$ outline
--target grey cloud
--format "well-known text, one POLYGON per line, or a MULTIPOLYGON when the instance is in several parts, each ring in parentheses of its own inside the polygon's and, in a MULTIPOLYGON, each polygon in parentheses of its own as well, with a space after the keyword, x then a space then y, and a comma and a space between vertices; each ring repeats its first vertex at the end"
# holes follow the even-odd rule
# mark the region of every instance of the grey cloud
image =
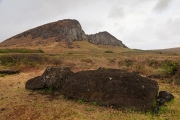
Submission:
POLYGON ((180 36, 180 16, 179 14, 180 8, 178 7, 180 3, 179 0, 85 0, 87 1, 81 0, 22 0, 0 0, 0 13, 1 17, 0 22, 0 41, 4 40, 12 36, 24 31, 43 24, 63 19, 77 19, 81 23, 82 27, 86 34, 93 34, 100 31, 105 31, 105 30, 109 32, 124 43, 131 48, 144 48, 142 49, 160 48, 172 45, 171 47, 178 45, 180 36), (162 12, 163 10, 163 14, 155 14, 155 13, 162 12), (152 12, 153 9, 156 12, 152 12))
POLYGON ((4 34, 0 36, 0 41, 4 40, 14 35, 24 31, 25 30, 30 29, 37 26, 50 22, 56 21, 60 19, 66 19, 65 15, 76 10, 89 5, 89 3, 94 1, 96 0, 87 0, 86 2, 82 2, 82 0, 75 0, 77 1, 71 0, 65 0, 67 1, 59 0, 55 0, 51 1, 47 0, 30 0, 26 1, 22 0, 6 0, 4 1, 0 0, 2 1, 0 5, 0 13, 1 17, 0 22, 0 28, 4 28, 2 29, 0 29, 0 33, 2 33, 4 34), (8 31, 12 30, 11 31, 11 32, 8 31))
POLYGON ((108 17, 111 18, 116 18, 114 19, 118 18, 122 18, 125 17, 124 9, 120 7, 118 8, 114 8, 110 10, 108 17))
POLYGON ((154 8, 155 11, 157 11, 161 12, 165 10, 169 5, 172 0, 159 0, 154 8))
POLYGON ((167 22, 168 27, 168 31, 174 36, 179 36, 180 38, 180 17, 175 19, 170 18, 167 22))

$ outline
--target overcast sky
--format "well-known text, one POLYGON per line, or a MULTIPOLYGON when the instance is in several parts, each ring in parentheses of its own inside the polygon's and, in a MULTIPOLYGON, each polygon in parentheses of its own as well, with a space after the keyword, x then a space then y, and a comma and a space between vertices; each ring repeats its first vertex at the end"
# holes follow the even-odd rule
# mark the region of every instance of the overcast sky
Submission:
POLYGON ((130 48, 141 49, 147 50, 148 49, 159 49, 176 47, 180 47, 180 0, 0 0, 0 42, 6 39, 24 31, 47 23, 56 21, 64 19, 75 19, 79 21, 82 27, 86 34, 93 34, 102 31, 107 31, 120 40, 127 46, 130 48))

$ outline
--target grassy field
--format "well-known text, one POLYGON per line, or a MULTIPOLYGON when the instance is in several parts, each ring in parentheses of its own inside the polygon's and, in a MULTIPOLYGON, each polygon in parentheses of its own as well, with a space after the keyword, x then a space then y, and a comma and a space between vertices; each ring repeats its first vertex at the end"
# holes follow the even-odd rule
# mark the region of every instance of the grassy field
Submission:
POLYGON ((180 55, 176 53, 177 54, 168 53, 164 53, 156 51, 146 51, 125 49, 121 49, 117 47, 107 46, 94 45, 83 42, 76 42, 71 45, 72 49, 56 49, 60 52, 53 52, 51 53, 43 48, 40 49, 46 52, 44 53, 4 53, 0 54, 0 69, 17 69, 21 71, 19 74, 13 75, 0 75, 0 119, 3 120, 15 119, 20 120, 67 120, 110 120, 108 119, 117 120, 176 120, 180 119, 180 89, 179 85, 180 77, 180 55), (25 84, 28 79, 41 75, 44 71, 47 66, 68 66, 75 72, 83 70, 96 69, 100 67, 109 68, 114 68, 123 69, 131 72, 133 71, 138 72, 141 76, 158 75, 162 77, 158 79, 154 79, 159 83, 160 90, 166 90, 170 92, 175 96, 174 100, 166 104, 168 106, 163 106, 158 114, 136 112, 131 110, 122 111, 108 107, 103 107, 99 106, 94 103, 86 103, 80 100, 78 101, 68 100, 58 93, 50 90, 34 91, 25 90, 25 84))

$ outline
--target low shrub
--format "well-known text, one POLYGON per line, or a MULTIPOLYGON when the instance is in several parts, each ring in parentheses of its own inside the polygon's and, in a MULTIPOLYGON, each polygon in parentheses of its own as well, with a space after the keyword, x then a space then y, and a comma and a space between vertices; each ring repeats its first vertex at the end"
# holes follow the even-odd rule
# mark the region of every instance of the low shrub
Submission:
POLYGON ((158 68, 160 66, 160 62, 156 60, 151 59, 153 60, 148 60, 148 66, 155 68, 158 68))
POLYGON ((0 74, 0 77, 4 77, 6 75, 4 74, 0 74))
POLYGON ((125 59, 124 61, 123 59, 123 64, 128 67, 133 65, 135 61, 130 59, 125 59))
POLYGON ((114 53, 114 52, 110 50, 106 50, 105 53, 114 53))
POLYGON ((10 49, 8 48, 6 49, 0 49, 0 53, 43 53, 45 52, 41 49, 36 50, 34 49, 35 50, 23 48, 14 48, 10 49))
POLYGON ((34 67, 38 66, 39 64, 43 64, 46 60, 47 62, 47 58, 43 55, 37 54, 9 54, 7 55, 1 55, 0 58, 0 64, 3 66, 9 66, 7 67, 17 66, 22 64, 27 65, 34 67))
POLYGON ((162 68, 164 68, 165 72, 165 76, 167 77, 175 75, 177 73, 179 66, 177 62, 175 61, 168 60, 164 60, 163 62, 162 60, 162 68))
POLYGON ((50 62, 57 67, 57 66, 62 64, 63 62, 61 58, 55 57, 51 59, 50 62))

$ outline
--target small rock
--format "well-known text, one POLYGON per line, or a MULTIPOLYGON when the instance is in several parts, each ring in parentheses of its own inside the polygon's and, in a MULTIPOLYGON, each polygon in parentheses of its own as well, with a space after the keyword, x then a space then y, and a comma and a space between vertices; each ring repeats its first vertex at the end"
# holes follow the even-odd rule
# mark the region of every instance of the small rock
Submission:
POLYGON ((154 113, 156 114, 160 113, 159 112, 160 107, 158 106, 156 106, 153 110, 154 113))
POLYGON ((160 98, 156 100, 158 101, 157 102, 159 106, 164 105, 166 101, 164 100, 166 99, 160 98))
POLYGON ((160 91, 159 94, 160 95, 156 98, 160 99, 160 98, 165 100, 167 102, 172 100, 173 98, 174 100, 174 95, 173 97, 172 93, 165 91, 160 91))

